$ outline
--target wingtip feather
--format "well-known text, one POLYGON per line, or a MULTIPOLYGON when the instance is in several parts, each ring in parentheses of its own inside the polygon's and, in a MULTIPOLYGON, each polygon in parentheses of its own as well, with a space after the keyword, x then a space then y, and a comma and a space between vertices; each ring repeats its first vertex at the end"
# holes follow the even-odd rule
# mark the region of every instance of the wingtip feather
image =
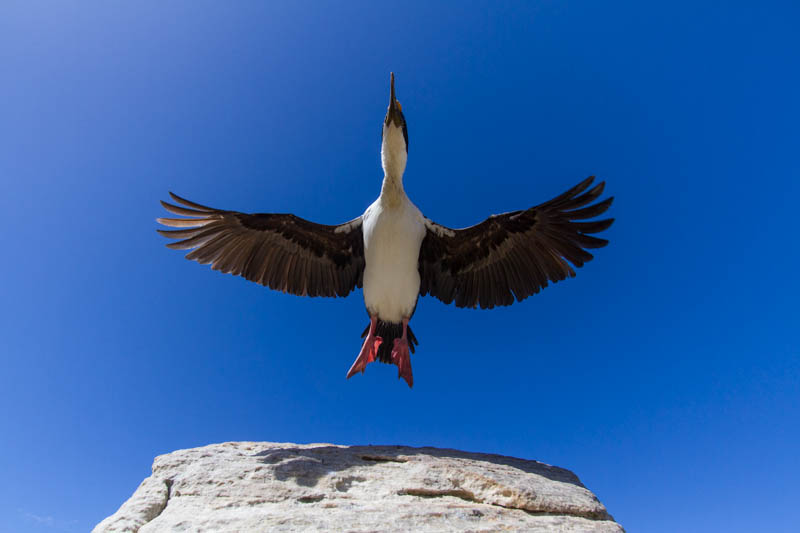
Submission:
POLYGON ((216 209, 188 200, 178 195, 171 191, 169 191, 169 194, 172 199, 185 206, 209 213, 216 211, 216 209))
POLYGON ((157 222, 165 226, 172 227, 201 227, 214 222, 214 219, 191 219, 169 218, 160 217, 156 219, 157 222))

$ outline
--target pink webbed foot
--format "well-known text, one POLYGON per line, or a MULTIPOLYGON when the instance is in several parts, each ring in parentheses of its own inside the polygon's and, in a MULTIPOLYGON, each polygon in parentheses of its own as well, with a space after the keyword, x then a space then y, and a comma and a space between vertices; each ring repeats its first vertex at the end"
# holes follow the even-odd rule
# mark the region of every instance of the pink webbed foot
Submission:
POLYGON ((349 370, 346 377, 348 379, 359 372, 363 373, 367 365, 375 361, 378 351, 383 339, 375 334, 375 330, 377 322, 377 318, 371 318, 370 329, 359 354, 349 370))
POLYGON ((408 321, 406 318, 403 322, 403 334, 402 338, 395 339, 391 356, 392 362, 398 366, 398 378, 403 378, 407 383, 410 388, 413 387, 413 375, 410 360, 409 345, 407 340, 406 331, 408 321))

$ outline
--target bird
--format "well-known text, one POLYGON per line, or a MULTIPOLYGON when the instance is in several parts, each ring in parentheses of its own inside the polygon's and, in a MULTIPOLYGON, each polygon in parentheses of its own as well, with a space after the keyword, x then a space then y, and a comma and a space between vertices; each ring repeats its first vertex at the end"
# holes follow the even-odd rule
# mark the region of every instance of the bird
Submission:
POLYGON ((610 227, 615 219, 596 219, 611 207, 613 196, 599 201, 606 183, 591 176, 548 201, 523 210, 495 214, 473 226, 457 230, 437 223, 423 215, 407 196, 403 184, 408 154, 408 129, 402 107, 395 94, 395 75, 390 73, 390 102, 382 125, 381 160, 384 175, 379 196, 361 216, 335 226, 316 223, 291 214, 271 213, 251 214, 208 207, 169 192, 172 202, 160 201, 167 211, 183 218, 157 218, 159 224, 177 229, 158 229, 159 234, 178 241, 167 244, 170 249, 190 250, 185 257, 224 273, 236 275, 281 292, 310 297, 344 297, 361 287, 369 322, 362 333, 363 345, 345 376, 349 379, 375 361, 397 365, 399 377, 413 388, 411 355, 419 343, 409 324, 421 296, 429 295, 455 307, 489 309, 521 301, 551 284, 575 276, 575 270, 594 258, 588 250, 605 247, 609 240, 594 236, 610 227))

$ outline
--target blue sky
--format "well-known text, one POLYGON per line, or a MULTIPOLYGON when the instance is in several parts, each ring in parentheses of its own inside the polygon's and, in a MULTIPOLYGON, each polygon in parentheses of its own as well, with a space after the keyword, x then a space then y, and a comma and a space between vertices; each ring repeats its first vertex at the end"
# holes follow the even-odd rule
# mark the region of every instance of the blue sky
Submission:
POLYGON ((796 201, 800 192, 797 8, 788 3, 670 3, 655 7, 638 2, 416 3, 193 2, 77 3, 4 2, 0 10, 0 205, 2 253, 0 295, 0 531, 85 531, 114 511, 149 473, 153 456, 181 448, 233 440, 433 445, 531 458, 573 469, 630 532, 794 531, 800 442, 800 350, 798 346, 796 201), (421 344, 413 358, 415 389, 397 380, 395 366, 371 364, 365 375, 344 381, 367 321, 360 290, 346 299, 305 299, 279 294, 185 260, 154 232, 168 189, 202 203, 242 211, 291 212, 318 222, 337 223, 358 216, 378 195, 381 177, 379 145, 390 71, 394 71, 411 138, 405 190, 427 216, 451 227, 470 225, 493 213, 533 206, 594 173, 607 181, 617 223, 606 233, 612 243, 573 278, 509 308, 472 312, 422 298, 412 324, 421 344))

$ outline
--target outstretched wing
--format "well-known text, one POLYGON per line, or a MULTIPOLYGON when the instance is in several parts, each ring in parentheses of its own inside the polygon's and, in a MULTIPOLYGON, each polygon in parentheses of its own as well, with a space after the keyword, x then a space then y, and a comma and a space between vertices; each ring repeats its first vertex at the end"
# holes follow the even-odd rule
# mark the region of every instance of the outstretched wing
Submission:
POLYGON ((171 197, 182 206, 161 202, 169 212, 194 218, 158 218, 158 222, 164 225, 184 229, 156 231, 167 237, 181 240, 166 245, 169 249, 192 250, 185 258, 204 264, 210 264, 212 269, 240 276, 276 290, 302 296, 347 296, 356 286, 361 287, 365 261, 364 257, 361 217, 337 226, 317 224, 291 214, 251 214, 215 209, 192 202, 170 193, 171 197))
POLYGON ((517 211, 491 216, 482 223, 463 229, 450 229, 426 219, 427 232, 420 251, 419 268, 421 279, 420 295, 430 294, 448 304, 454 301, 457 307, 486 308, 512 304, 538 292, 550 283, 576 276, 572 266, 580 267, 594 257, 586 249, 604 247, 608 241, 590 235, 605 230, 613 223, 613 219, 583 221, 603 214, 612 203, 614 197, 592 204, 602 194, 605 183, 601 182, 586 192, 594 180, 592 176, 552 200, 526 210, 517 211))

